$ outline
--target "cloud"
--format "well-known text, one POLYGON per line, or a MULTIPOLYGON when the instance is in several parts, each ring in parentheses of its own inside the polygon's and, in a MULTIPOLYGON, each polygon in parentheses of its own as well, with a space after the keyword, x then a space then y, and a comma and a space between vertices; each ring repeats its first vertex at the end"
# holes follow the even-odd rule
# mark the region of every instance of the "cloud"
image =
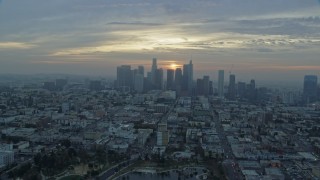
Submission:
POLYGON ((106 24, 111 25, 122 25, 137 26, 159 26, 164 24, 158 23, 150 23, 138 21, 134 21, 136 22, 111 22, 106 24))
POLYGON ((313 35, 318 35, 320 31, 320 16, 313 16, 315 17, 292 18, 280 18, 264 19, 242 20, 237 20, 231 21, 229 26, 224 29, 231 31, 241 33, 261 34, 278 35, 294 35, 298 36, 313 35))
POLYGON ((301 37, 285 35, 271 35, 247 34, 231 32, 203 34, 201 32, 192 34, 185 28, 183 32, 179 27, 163 28, 158 28, 115 31, 109 34, 114 40, 104 41, 86 46, 60 49, 50 54, 52 56, 84 55, 93 54, 120 52, 124 53, 128 52, 139 53, 151 52, 155 53, 160 52, 187 52, 192 50, 200 53, 205 51, 213 53, 227 51, 230 53, 235 52, 255 52, 266 53, 296 51, 311 49, 320 46, 320 37, 301 37))
POLYGON ((3 49, 29 49, 35 47, 35 46, 36 45, 27 43, 19 42, 0 42, 0 50, 3 49))

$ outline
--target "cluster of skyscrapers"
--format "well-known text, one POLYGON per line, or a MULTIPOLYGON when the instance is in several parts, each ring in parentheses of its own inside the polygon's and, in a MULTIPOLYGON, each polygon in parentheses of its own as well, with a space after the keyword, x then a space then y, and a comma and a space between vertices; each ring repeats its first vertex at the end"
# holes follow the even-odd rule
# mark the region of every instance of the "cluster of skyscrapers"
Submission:
POLYGON ((126 92, 131 91, 135 91, 139 93, 151 90, 175 90, 179 93, 188 95, 192 95, 194 90, 193 75, 193 65, 191 60, 189 64, 183 65, 183 69, 179 68, 175 69, 167 69, 166 80, 165 82, 164 77, 164 71, 162 68, 158 68, 157 59, 153 57, 152 62, 151 71, 147 72, 147 76, 145 78, 144 66, 140 66, 136 69, 131 69, 131 65, 122 65, 117 68, 117 79, 115 84, 118 89, 126 92))
MULTIPOLYGON (((217 83, 215 88, 209 76, 204 76, 201 78, 194 80, 193 73, 193 65, 192 61, 182 66, 175 69, 166 69, 166 79, 164 79, 164 71, 162 68, 158 68, 157 59, 153 57, 152 62, 151 71, 147 73, 145 78, 144 66, 140 66, 136 69, 131 69, 131 65, 122 65, 117 68, 117 78, 115 86, 118 89, 125 92, 134 91, 140 93, 146 92, 152 90, 175 90, 178 96, 187 96, 202 95, 204 96, 215 95, 221 98, 226 98, 230 100, 243 99, 253 102, 262 97, 262 94, 266 94, 266 88, 261 88, 257 89, 255 80, 253 78, 249 83, 241 82, 236 82, 236 78, 235 74, 230 73, 229 78, 229 84, 225 84, 225 74, 224 70, 219 70, 217 83)), ((318 85, 318 78, 314 75, 306 75, 304 79, 303 98, 303 103, 311 103, 317 101, 320 97, 320 91, 318 85)))
POLYGON ((237 86, 236 81, 236 77, 234 74, 230 74, 229 79, 229 83, 227 91, 225 91, 225 78, 224 70, 219 70, 218 75, 218 82, 216 91, 214 90, 213 85, 213 81, 211 81, 209 76, 205 76, 194 81, 193 74, 193 64, 191 60, 188 64, 184 64, 181 69, 180 67, 173 69, 166 69, 166 82, 164 79, 164 71, 162 68, 158 68, 157 59, 153 57, 152 62, 151 71, 147 72, 147 76, 145 78, 144 66, 140 66, 136 69, 131 69, 131 65, 122 65, 117 68, 117 79, 115 83, 115 87, 121 91, 125 92, 134 91, 140 93, 152 90, 172 90, 176 91, 177 95, 182 96, 186 96, 201 95, 205 96, 217 94, 218 96, 222 98, 226 97, 231 100, 234 100, 238 97, 242 97, 255 96, 255 82, 253 79, 248 86, 245 82, 239 82, 237 86))

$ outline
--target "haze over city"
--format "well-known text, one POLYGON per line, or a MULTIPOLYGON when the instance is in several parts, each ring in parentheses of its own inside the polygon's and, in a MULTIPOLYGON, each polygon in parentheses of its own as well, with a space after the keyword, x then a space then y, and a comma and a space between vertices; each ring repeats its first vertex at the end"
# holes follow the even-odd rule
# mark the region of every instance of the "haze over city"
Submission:
POLYGON ((115 77, 117 66, 121 64, 129 64, 133 66, 144 65, 150 69, 150 60, 154 57, 159 58, 159 65, 166 69, 173 64, 182 65, 192 59, 195 65, 195 77, 209 75, 216 80, 218 69, 232 70, 240 80, 248 80, 252 78, 262 81, 295 81, 302 82, 305 74, 319 74, 320 20, 320 2, 316 0, 272 0, 266 1, 258 0, 199 0, 158 1, 102 0, 91 1, 83 0, 57 0, 53 1, 33 0, 1 0, 0 5, 0 73, 20 74, 51 73, 82 74, 115 77))
POLYGON ((320 179, 320 0, 80 0, 0 0, 0 180, 166 180, 255 180, 320 179))

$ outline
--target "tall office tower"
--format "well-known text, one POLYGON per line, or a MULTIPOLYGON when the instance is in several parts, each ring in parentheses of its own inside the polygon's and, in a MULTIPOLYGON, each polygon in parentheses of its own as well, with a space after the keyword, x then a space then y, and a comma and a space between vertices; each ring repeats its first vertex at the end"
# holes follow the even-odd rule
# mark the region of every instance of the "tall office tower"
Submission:
POLYGON ((209 76, 204 76, 203 79, 197 79, 197 83, 196 90, 197 95, 201 95, 208 96, 209 94, 210 89, 210 85, 209 76))
POLYGON ((155 84, 156 84, 156 74, 158 69, 157 66, 157 59, 155 58, 153 58, 152 63, 151 71, 152 79, 152 83, 155 84))
POLYGON ((133 87, 133 72, 130 65, 123 65, 118 67, 117 68, 117 88, 119 88, 125 91, 130 91, 133 87))
POLYGON ((236 96, 236 89, 235 80, 235 76, 234 74, 230 74, 229 79, 228 95, 229 99, 231 100, 235 100, 236 96))
POLYGON ((191 59, 189 63, 188 74, 189 72, 188 77, 188 94, 191 96, 193 93, 193 66, 192 61, 191 59))
POLYGON ((250 102, 256 102, 257 100, 257 94, 255 81, 253 78, 250 82, 249 86, 248 84, 247 96, 250 102))
POLYGON ((157 69, 155 75, 155 82, 154 84, 156 89, 161 90, 163 89, 163 69, 161 68, 159 69, 157 69))
POLYGON ((182 82, 183 77, 182 73, 182 69, 181 68, 177 68, 175 72, 175 89, 178 95, 180 95, 182 82))
POLYGON ((138 66, 138 74, 139 74, 143 75, 144 78, 144 67, 145 66, 138 66))
POLYGON ((139 74, 138 69, 133 69, 132 72, 133 83, 134 85, 135 79, 135 75, 139 74))
POLYGON ((187 91, 188 85, 188 66, 189 65, 185 64, 183 66, 183 76, 181 85, 182 89, 180 90, 184 91, 187 91))
POLYGON ((316 101, 317 99, 317 86, 318 80, 317 76, 313 75, 306 75, 304 78, 304 83, 303 94, 304 100, 306 103, 310 103, 316 101))
POLYGON ((149 82, 151 83, 152 81, 152 73, 151 72, 147 72, 147 77, 146 77, 149 82))
POLYGON ((253 90, 256 88, 255 80, 253 78, 250 82, 250 89, 253 90))
POLYGON ((203 94, 204 96, 208 96, 209 94, 210 86, 209 88, 210 83, 209 85, 210 81, 209 76, 204 76, 203 79, 203 94))
POLYGON ((167 90, 173 90, 174 88, 174 70, 172 69, 168 69, 167 72, 167 90))
POLYGON ((246 94, 246 83, 244 82, 238 82, 238 94, 241 99, 245 98, 246 94))
POLYGON ((209 81, 209 95, 213 95, 214 94, 213 81, 209 81))
POLYGON ((150 72, 154 72, 158 69, 157 66, 157 59, 155 58, 153 58, 152 63, 152 71, 150 72))
POLYGON ((204 80, 202 79, 197 79, 196 84, 196 94, 199 96, 204 95, 204 91, 203 93, 204 89, 204 80))
POLYGON ((183 74, 182 87, 182 91, 184 91, 188 93, 188 95, 192 95, 193 87, 193 68, 192 59, 189 64, 187 64, 183 65, 183 74))
POLYGON ((223 96, 224 98, 224 70, 219 70, 218 73, 218 96, 222 98, 223 96))
POLYGON ((135 75, 134 80, 134 90, 138 92, 138 93, 142 93, 144 89, 144 77, 143 75, 138 73, 138 74, 135 75))

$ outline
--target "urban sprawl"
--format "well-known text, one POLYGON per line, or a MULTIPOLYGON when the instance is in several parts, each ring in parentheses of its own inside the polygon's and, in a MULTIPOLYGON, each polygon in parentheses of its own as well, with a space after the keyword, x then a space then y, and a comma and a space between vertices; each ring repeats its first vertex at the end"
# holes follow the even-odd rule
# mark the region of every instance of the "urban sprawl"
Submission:
POLYGON ((179 179, 261 179, 266 180, 281 179, 320 179, 320 163, 319 159, 320 147, 320 90, 316 75, 306 75, 300 89, 262 87, 253 79, 247 82, 236 81, 236 74, 228 73, 227 77, 223 69, 216 72, 218 78, 214 81, 208 76, 194 80, 193 62, 167 69, 158 68, 157 59, 153 58, 150 72, 145 73, 144 65, 134 69, 129 65, 122 65, 117 67, 116 81, 110 81, 103 78, 92 78, 73 76, 67 77, 62 75, 30 78, 19 76, 1 78, 0 91, 0 128, 1 132, 0 161, 1 179, 66 179, 70 177, 81 179, 130 179, 130 174, 135 173, 141 174, 154 173, 164 177, 174 175, 179 179))

